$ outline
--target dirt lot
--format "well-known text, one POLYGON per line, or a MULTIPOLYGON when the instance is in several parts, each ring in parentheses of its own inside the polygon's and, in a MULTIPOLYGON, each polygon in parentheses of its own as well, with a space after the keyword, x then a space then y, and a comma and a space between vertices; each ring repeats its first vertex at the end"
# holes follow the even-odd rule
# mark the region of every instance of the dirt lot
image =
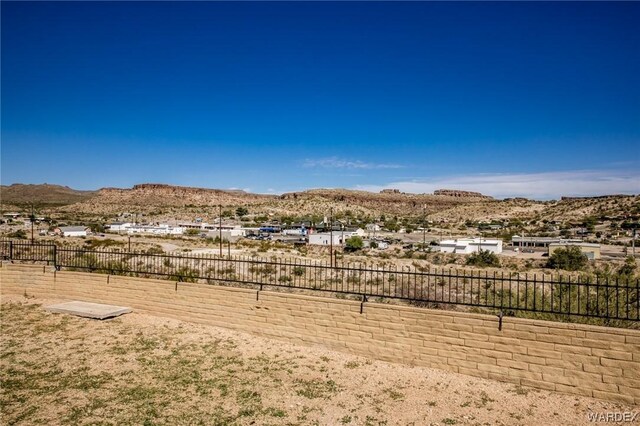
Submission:
POLYGON ((45 312, 41 306, 60 301, 11 296, 2 298, 2 339, 0 347, 2 424, 108 424, 305 425, 309 424, 324 425, 442 425, 466 424, 481 425, 568 425, 588 423, 588 413, 636 411, 640 408, 536 390, 429 369, 387 363, 315 348, 302 347, 222 329, 155 317, 135 312, 116 319, 99 321, 45 312))

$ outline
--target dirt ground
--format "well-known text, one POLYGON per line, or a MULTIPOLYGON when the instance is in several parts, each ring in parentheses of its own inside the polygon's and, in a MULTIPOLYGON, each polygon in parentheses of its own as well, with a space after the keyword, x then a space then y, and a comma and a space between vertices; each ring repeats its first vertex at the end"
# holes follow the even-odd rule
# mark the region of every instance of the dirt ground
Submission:
POLYGON ((0 399, 3 424, 38 424, 251 425, 456 425, 570 425, 589 424, 588 413, 619 412, 638 412, 640 408, 586 398, 535 390, 436 370, 375 361, 323 349, 303 347, 223 329, 156 317, 136 312, 115 319, 100 321, 46 312, 42 307, 59 301, 10 296, 2 298, 0 359, 2 392, 0 399))

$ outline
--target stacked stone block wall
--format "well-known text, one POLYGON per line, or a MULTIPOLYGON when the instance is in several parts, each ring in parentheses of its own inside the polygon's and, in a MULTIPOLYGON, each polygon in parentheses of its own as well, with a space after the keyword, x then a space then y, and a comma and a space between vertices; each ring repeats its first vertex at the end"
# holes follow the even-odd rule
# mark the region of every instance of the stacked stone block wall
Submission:
POLYGON ((282 292, 275 292, 211 285, 55 270, 46 266, 3 264, 0 270, 0 288, 2 294, 23 294, 43 298, 87 301, 128 306, 144 313, 233 329, 305 345, 316 345, 380 360, 429 367, 531 387, 640 405, 640 330, 624 329, 504 317, 502 330, 498 330, 498 319, 494 316, 344 300, 282 292))

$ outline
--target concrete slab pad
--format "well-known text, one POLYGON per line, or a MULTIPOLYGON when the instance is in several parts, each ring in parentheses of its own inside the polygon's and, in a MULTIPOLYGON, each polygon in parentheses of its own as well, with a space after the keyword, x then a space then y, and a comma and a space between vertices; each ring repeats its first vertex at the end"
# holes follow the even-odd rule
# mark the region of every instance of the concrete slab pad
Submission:
POLYGON ((87 302, 79 301, 73 301, 71 302, 62 303, 45 307, 45 310, 54 313, 61 313, 102 320, 118 316, 132 312, 132 308, 110 305, 87 302))

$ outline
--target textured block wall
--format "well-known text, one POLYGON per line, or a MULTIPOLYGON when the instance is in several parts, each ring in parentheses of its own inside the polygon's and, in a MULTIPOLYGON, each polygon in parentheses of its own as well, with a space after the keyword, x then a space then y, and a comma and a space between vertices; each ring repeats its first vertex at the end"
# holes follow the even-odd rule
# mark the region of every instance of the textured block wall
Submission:
POLYGON ((504 318, 502 331, 498 331, 498 319, 492 316, 369 303, 363 304, 363 313, 359 302, 295 294, 228 287, 65 271, 55 271, 50 267, 27 265, 3 264, 0 270, 0 288, 2 294, 26 294, 37 297, 89 301, 129 306, 151 314, 234 329, 306 345, 317 345, 381 360, 430 367, 532 387, 636 404, 640 404, 640 330, 632 330, 512 318, 504 318))

